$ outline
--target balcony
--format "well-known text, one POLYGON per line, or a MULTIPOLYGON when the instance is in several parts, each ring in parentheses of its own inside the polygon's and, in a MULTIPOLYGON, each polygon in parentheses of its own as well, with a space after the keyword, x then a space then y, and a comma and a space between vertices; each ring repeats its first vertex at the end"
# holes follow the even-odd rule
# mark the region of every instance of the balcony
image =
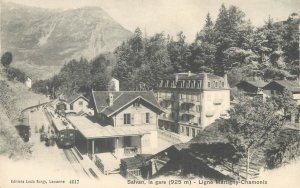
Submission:
POLYGON ((191 99, 181 98, 179 101, 181 104, 184 103, 194 104, 197 100, 195 99, 191 99))
POLYGON ((127 156, 132 156, 138 154, 140 154, 140 148, 136 147, 124 147, 124 155, 127 156))
POLYGON ((161 120, 165 120, 168 121, 175 122, 175 119, 170 116, 159 116, 160 121, 161 120))
POLYGON ((200 127, 202 126, 198 123, 193 122, 193 120, 189 121, 182 120, 178 122, 180 123, 178 124, 188 125, 189 126, 200 127))
MULTIPOLYGON (((197 112, 193 110, 188 110, 182 109, 178 112, 181 114, 185 114, 194 116, 198 113, 197 112)), ((199 114, 201 113, 199 112, 198 112, 199 114)))

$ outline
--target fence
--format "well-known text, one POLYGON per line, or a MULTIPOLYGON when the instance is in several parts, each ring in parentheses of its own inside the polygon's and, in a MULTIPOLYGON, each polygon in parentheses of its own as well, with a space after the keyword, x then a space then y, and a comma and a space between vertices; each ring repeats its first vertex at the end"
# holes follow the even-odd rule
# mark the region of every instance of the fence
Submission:
POLYGON ((162 130, 158 130, 158 138, 159 138, 168 142, 172 144, 174 144, 183 143, 189 141, 191 138, 176 134, 177 133, 174 133, 167 131, 162 130))

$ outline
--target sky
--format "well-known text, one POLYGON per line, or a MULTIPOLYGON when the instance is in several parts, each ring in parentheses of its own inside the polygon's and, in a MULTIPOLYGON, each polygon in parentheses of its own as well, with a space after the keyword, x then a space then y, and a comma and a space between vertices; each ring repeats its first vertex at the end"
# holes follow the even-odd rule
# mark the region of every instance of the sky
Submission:
POLYGON ((275 21, 285 20, 293 12, 300 14, 300 0, 3 0, 6 1, 33 6, 55 9, 73 9, 88 6, 97 6, 103 9, 113 18, 124 27, 133 32, 137 26, 141 28, 143 32, 146 31, 147 35, 150 36, 156 33, 164 31, 167 34, 174 36, 181 30, 185 34, 188 42, 192 42, 194 39, 197 32, 200 31, 204 24, 206 15, 209 11, 214 21, 223 2, 227 8, 230 5, 238 6, 242 11, 246 13, 246 18, 251 20, 254 26, 261 26, 270 15, 275 21))

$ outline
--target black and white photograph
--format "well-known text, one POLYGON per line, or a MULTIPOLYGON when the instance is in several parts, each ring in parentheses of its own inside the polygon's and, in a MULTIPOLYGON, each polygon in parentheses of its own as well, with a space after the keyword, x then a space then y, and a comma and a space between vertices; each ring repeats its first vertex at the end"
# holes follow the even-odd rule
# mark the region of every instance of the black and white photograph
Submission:
POLYGON ((144 187, 231 187, 290 188, 299 187, 300 167, 300 0, 0 0, 0 167, 0 188, 25 188, 144 187))

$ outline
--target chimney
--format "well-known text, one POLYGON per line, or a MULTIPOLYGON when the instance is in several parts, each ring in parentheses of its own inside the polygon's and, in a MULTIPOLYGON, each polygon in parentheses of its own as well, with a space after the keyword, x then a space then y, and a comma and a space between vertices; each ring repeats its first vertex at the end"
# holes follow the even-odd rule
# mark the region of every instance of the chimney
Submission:
POLYGON ((109 90, 112 91, 119 91, 119 80, 115 79, 117 78, 112 78, 109 84, 109 90))
POLYGON ((226 71, 224 74, 224 87, 228 87, 228 79, 226 71))
POLYGON ((203 89, 207 89, 208 88, 208 84, 207 73, 203 73, 203 81, 202 86, 203 84, 203 89))
POLYGON ((108 102, 109 100, 109 106, 112 106, 113 104, 114 96, 113 98, 113 93, 109 92, 109 97, 108 102))
POLYGON ((191 71, 188 71, 188 76, 191 76, 191 71))

